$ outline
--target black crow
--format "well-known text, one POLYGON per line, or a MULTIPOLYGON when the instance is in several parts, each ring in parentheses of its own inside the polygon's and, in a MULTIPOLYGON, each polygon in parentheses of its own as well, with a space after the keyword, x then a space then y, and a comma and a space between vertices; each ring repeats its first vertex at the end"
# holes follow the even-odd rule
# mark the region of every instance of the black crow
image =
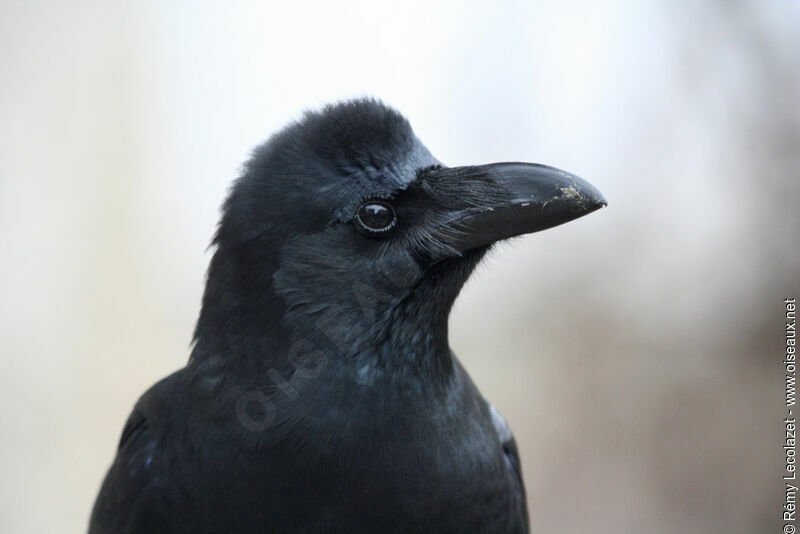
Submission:
POLYGON ((103 483, 90 520, 89 533, 410 533, 520 533, 528 531, 526 501, 515 440, 503 418, 486 402, 448 346, 448 312, 463 284, 493 242, 552 227, 599 209, 606 202, 594 187, 572 174, 539 164, 508 163, 446 168, 418 140, 405 117, 378 101, 363 99, 328 106, 283 129, 254 152, 224 204, 189 362, 186 367, 155 384, 138 401, 124 428, 115 459, 103 483))

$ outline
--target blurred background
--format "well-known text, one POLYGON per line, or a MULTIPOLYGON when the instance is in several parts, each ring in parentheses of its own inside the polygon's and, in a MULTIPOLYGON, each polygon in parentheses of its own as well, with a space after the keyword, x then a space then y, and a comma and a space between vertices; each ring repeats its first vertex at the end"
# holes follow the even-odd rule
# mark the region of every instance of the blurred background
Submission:
POLYGON ((0 4, 0 409, 0 530, 5 533, 84 532, 95 494, 113 455, 123 424, 137 397, 156 380, 186 363, 220 204, 251 149, 304 110, 345 97, 373 94, 402 111, 434 154, 448 165, 522 159, 556 165, 588 179, 606 195, 610 207, 576 222, 498 247, 461 294, 451 319, 451 343, 484 393, 509 419, 520 445, 534 532, 777 533, 783 500, 783 297, 800 296, 800 3, 793 1, 432 2, 385 5, 374 2, 32 2, 3 0, 0 4))

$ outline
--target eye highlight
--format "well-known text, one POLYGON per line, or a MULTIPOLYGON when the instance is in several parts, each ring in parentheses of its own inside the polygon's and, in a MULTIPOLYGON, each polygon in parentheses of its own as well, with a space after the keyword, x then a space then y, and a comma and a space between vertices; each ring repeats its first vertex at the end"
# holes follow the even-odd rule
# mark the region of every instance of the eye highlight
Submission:
POLYGON ((355 219, 356 226, 364 233, 371 235, 379 235, 390 231, 395 225, 397 221, 396 213, 394 209, 388 202, 381 200, 369 200, 360 206, 356 214, 355 219))

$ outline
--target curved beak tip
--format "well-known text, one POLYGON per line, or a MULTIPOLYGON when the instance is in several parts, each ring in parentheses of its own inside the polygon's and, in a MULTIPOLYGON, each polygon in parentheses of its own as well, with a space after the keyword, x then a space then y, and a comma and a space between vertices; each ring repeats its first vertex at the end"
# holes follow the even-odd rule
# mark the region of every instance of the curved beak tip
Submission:
POLYGON ((585 185, 579 189, 572 185, 559 188, 561 194, 559 198, 563 200, 569 200, 584 204, 591 211, 607 206, 608 204, 605 197, 595 188, 586 182, 585 185))

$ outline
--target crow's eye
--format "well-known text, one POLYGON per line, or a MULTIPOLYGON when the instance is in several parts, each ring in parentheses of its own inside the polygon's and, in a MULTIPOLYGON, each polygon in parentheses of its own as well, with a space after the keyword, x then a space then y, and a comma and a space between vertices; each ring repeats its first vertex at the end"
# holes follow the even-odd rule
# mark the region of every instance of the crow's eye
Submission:
POLYGON ((371 235, 378 235, 389 231, 396 225, 396 214, 392 206, 386 202, 381 200, 371 200, 364 203, 358 210, 356 214, 355 221, 360 230, 371 235))

